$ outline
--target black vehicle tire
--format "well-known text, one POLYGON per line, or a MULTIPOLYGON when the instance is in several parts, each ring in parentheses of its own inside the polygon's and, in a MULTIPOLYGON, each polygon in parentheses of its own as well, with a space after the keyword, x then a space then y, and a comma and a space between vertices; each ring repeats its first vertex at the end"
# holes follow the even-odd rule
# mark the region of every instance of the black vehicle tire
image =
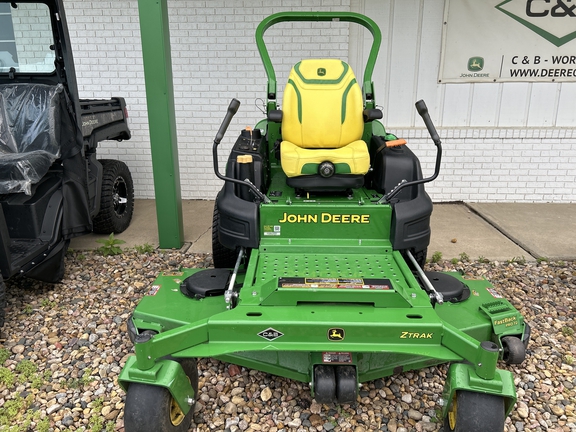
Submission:
POLYGON ((456 391, 444 421, 444 432, 504 432, 505 414, 504 399, 500 396, 474 392, 464 391, 456 391))
POLYGON ((216 200, 214 205, 212 229, 212 242, 213 264, 215 268, 233 268, 236 262, 238 253, 234 250, 227 248, 220 243, 218 236, 219 214, 216 200))
POLYGON ((426 263, 427 253, 427 249, 425 249, 414 253, 413 255, 415 259, 419 266, 423 269, 426 263))
POLYGON ((100 207, 99 213, 93 218, 93 229, 94 233, 103 234, 120 233, 126 230, 130 224, 133 215, 134 207, 134 193, 133 180, 131 174, 127 165, 120 161, 114 160, 99 160, 103 167, 103 174, 100 207))
POLYGON ((0 273, 0 329, 2 328, 5 322, 5 318, 6 298, 6 286, 3 279, 2 275, 0 273))
MULTIPOLYGON (((420 267, 420 268, 424 269, 426 262, 427 253, 427 249, 423 249, 425 250, 417 251, 418 252, 410 251, 412 255, 420 267)), ((414 271, 416 270, 411 260, 410 260, 406 251, 403 251, 402 254, 406 262, 411 270, 414 271)))
POLYGON ((525 360, 526 354, 526 349, 523 342, 518 338, 514 336, 506 336, 501 339, 503 350, 503 355, 502 359, 509 365, 516 364, 521 364, 525 360))
MULTIPOLYGON (((184 416, 167 388, 152 385, 136 383, 131 383, 128 388, 125 402, 124 425, 126 432, 188 432, 194 413, 195 406, 192 406, 187 414, 184 416)), ((196 400, 198 391, 198 376, 197 363, 195 359, 183 359, 181 364, 194 390, 196 400)))

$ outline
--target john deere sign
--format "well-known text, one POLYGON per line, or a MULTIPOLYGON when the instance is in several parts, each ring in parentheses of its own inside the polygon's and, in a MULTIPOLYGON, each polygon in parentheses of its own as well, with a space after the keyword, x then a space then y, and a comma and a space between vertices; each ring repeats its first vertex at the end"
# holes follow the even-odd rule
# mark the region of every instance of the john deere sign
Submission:
POLYGON ((446 0, 442 53, 439 82, 489 82, 512 81, 576 81, 576 0, 446 0))

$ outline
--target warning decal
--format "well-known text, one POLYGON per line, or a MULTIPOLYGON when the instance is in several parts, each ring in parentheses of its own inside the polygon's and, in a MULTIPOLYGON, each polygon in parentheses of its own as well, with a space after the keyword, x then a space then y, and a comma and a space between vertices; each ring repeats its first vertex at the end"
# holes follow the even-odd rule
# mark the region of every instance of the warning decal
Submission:
POLYGON ((391 284, 390 280, 386 279, 339 278, 280 278, 277 285, 281 288, 299 288, 314 289, 318 288, 325 289, 348 289, 371 290, 387 290, 391 289, 391 284))

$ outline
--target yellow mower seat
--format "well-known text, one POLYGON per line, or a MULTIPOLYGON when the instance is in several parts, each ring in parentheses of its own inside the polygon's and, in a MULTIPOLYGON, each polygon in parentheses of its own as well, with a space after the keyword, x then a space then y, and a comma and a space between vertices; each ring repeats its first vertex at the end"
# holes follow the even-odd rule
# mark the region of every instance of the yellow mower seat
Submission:
POLYGON ((367 144, 361 139, 364 129, 362 92, 349 65, 340 60, 330 59, 307 59, 295 64, 290 73, 288 83, 284 91, 282 110, 282 141, 280 151, 282 168, 288 178, 287 183, 292 186, 307 189, 341 189, 361 187, 363 183, 363 176, 369 171, 370 159, 367 144))

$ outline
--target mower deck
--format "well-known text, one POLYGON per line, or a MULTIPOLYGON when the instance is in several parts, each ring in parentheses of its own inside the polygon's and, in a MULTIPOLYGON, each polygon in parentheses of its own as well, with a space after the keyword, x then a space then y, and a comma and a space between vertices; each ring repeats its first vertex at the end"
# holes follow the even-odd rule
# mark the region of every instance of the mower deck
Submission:
POLYGON ((133 381, 132 370, 139 376, 167 355, 177 358, 211 357, 304 382, 313 382, 311 364, 355 365, 358 381, 363 382, 405 371, 447 362, 466 360, 480 366, 470 367, 470 374, 493 376, 490 380, 478 379, 499 393, 510 386, 511 375, 503 370, 493 374, 499 352, 482 350, 479 341, 489 340, 492 334, 523 333, 523 323, 520 314, 484 280, 465 280, 458 274, 451 275, 465 284, 471 295, 461 302, 431 305, 429 295, 421 288, 400 254, 384 246, 348 246, 345 254, 334 252, 336 245, 315 248, 293 244, 263 246, 262 251, 253 250, 245 274, 238 276, 239 294, 237 306, 229 310, 222 295, 198 299, 183 294, 182 284, 188 277, 208 270, 188 269, 160 276, 135 310, 132 321, 139 334, 148 329, 158 333, 154 337, 136 344, 136 355, 124 370, 121 380, 133 381))
POLYGON ((392 250, 387 231, 392 212, 389 205, 377 203, 382 195, 366 189, 354 190, 351 195, 316 195, 298 196, 294 190, 280 184, 270 195, 275 201, 261 205, 261 248, 251 250, 245 269, 237 275, 234 290, 238 295, 231 308, 223 297, 233 270, 223 269, 184 269, 160 275, 135 310, 130 323, 137 354, 129 360, 120 377, 121 382, 161 381, 162 358, 193 358, 210 357, 304 382, 314 382, 314 365, 349 365, 356 368, 358 383, 405 371, 450 362, 467 361, 464 372, 450 376, 465 376, 466 386, 507 397, 507 410, 513 406, 515 396, 512 374, 496 369, 501 335, 524 335, 524 324, 521 315, 484 280, 467 280, 457 273, 447 274, 428 273, 431 279, 443 277, 435 287, 441 293, 454 296, 441 304, 433 302, 400 253, 392 250), (199 275, 212 294, 205 296, 187 292, 186 279, 199 275), (491 341, 492 345, 487 348, 480 341, 491 341))
POLYGON ((523 332, 523 324, 519 313, 484 280, 464 280, 457 274, 452 275, 466 284, 472 294, 469 299, 456 303, 447 302, 432 307, 427 293, 418 286, 408 269, 398 265, 394 254, 357 258, 353 254, 337 255, 306 254, 286 260, 274 253, 258 255, 259 283, 252 285, 246 281, 255 276, 249 267, 246 276, 238 276, 238 282, 243 284, 237 306, 229 311, 222 296, 207 297, 202 299, 191 298, 182 293, 181 286, 185 278, 206 270, 190 269, 159 276, 134 312, 132 322, 137 331, 152 330, 160 333, 148 342, 137 344, 137 350, 146 346, 164 346, 164 340, 175 338, 182 332, 198 335, 187 340, 178 352, 157 352, 156 358, 169 354, 179 357, 213 357, 247 351, 271 350, 317 352, 337 350, 359 352, 394 352, 419 355, 425 346, 429 365, 470 357, 466 354, 476 349, 479 340, 487 340, 495 329, 498 333, 523 332), (323 276, 319 267, 332 265, 347 268, 351 262, 370 273, 370 278, 360 278, 352 271, 337 279, 323 276), (450 347, 448 341, 451 336, 470 341, 467 348, 450 347), (275 274, 280 266, 294 264, 298 267, 279 279, 275 274), (331 338, 329 331, 333 328, 341 328, 345 334, 331 338), (259 334, 271 327, 278 332, 277 337, 259 334), (307 277, 305 272, 317 270, 318 276, 307 277), (373 271, 380 266, 380 278, 373 271), (269 272, 273 274, 268 278, 262 275, 269 272))

